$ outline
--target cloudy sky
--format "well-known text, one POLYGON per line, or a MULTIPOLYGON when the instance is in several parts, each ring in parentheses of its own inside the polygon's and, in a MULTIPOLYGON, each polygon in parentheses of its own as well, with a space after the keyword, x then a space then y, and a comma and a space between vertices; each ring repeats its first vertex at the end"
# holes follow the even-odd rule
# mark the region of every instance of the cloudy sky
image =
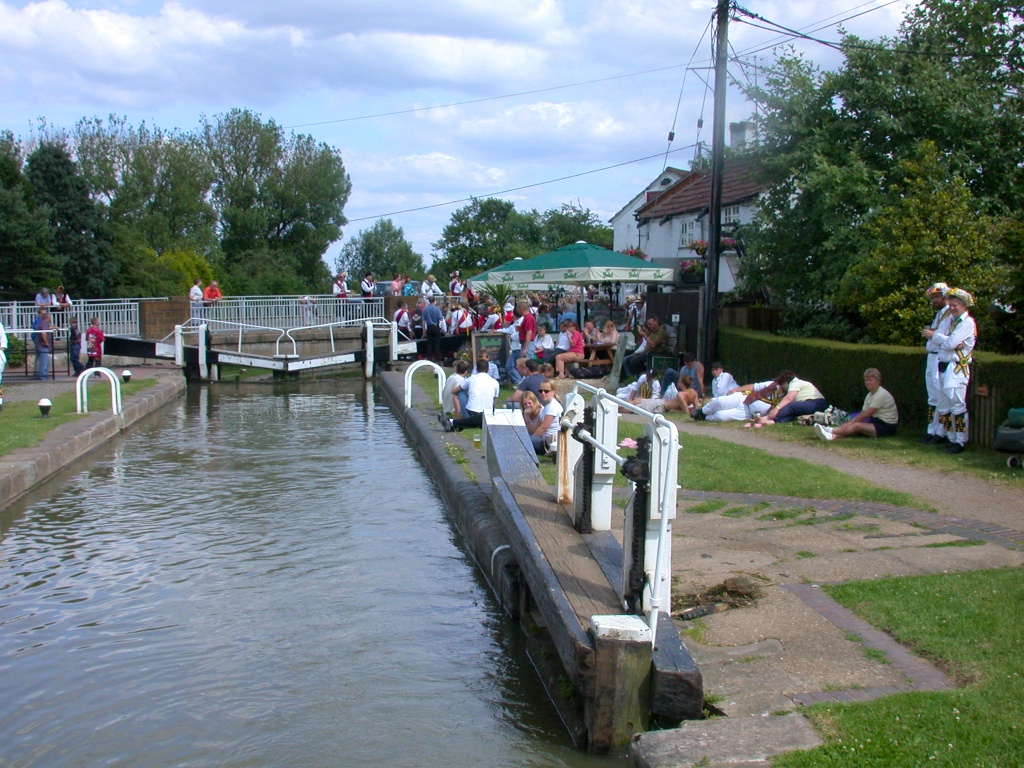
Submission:
MULTIPOLYGON (((44 0, 37 2, 0 2, 0 128, 27 138, 38 117, 67 128, 83 117, 124 115, 135 125, 143 121, 165 128, 194 129, 201 115, 214 116, 240 106, 340 149, 353 183, 344 239, 373 224, 373 218, 388 214, 430 264, 432 245, 462 202, 416 211, 407 210, 494 194, 514 202, 520 210, 555 208, 576 201, 607 219, 669 164, 686 167, 698 139, 711 143, 710 26, 714 0, 447 0, 443 2, 320 0, 44 0), (666 137, 675 124, 675 138, 670 147, 666 137)), ((868 39, 893 34, 913 0, 747 0, 740 5, 765 20, 827 40, 838 40, 837 25, 868 39)), ((749 65, 730 64, 730 74, 750 80, 780 45, 792 42, 783 34, 736 21, 730 25, 730 49, 749 65)), ((795 47, 827 69, 838 61, 834 50, 798 40, 795 47)), ((731 88, 728 119, 747 118, 752 108, 731 88)), ((340 242, 326 256, 332 264, 340 242)))

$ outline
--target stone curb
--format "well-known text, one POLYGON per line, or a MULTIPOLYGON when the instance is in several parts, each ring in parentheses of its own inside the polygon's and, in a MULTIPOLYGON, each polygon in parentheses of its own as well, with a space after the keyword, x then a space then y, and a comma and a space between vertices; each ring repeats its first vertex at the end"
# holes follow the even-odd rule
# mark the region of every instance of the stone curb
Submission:
POLYGON ((782 588, 796 595, 820 615, 842 630, 857 634, 865 647, 883 652, 894 668, 906 675, 910 682, 901 685, 799 693, 792 695, 792 699, 799 704, 832 703, 869 700, 902 692, 919 691, 937 691, 953 689, 954 685, 944 673, 913 655, 891 637, 855 615, 816 586, 804 584, 782 584, 782 588))
POLYGON ((708 492, 680 489, 679 500, 720 500, 746 504, 762 502, 792 506, 813 506, 817 509, 831 512, 836 515, 849 514, 882 517, 896 521, 915 524, 935 532, 984 541, 1013 550, 1024 550, 1024 531, 1016 530, 997 525, 961 517, 923 511, 912 507, 901 507, 869 502, 834 499, 819 499, 746 493, 708 492))
POLYGON ((129 399, 119 418, 109 411, 91 413, 84 418, 52 430, 37 446, 17 450, 0 459, 0 508, 4 507, 71 464, 180 396, 187 387, 184 376, 178 374, 169 376, 158 376, 156 385, 139 392, 129 399))

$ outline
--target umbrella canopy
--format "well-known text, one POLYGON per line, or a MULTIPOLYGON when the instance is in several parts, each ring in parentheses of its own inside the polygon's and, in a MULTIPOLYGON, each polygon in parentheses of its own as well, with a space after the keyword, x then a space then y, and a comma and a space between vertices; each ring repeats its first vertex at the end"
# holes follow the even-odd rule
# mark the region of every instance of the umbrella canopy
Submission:
POLYGON ((675 277, 673 269, 654 265, 644 260, 583 242, 578 242, 526 260, 517 259, 473 277, 468 282, 475 291, 487 284, 500 284, 507 285, 514 290, 543 289, 557 285, 614 282, 645 283, 671 283, 675 277))

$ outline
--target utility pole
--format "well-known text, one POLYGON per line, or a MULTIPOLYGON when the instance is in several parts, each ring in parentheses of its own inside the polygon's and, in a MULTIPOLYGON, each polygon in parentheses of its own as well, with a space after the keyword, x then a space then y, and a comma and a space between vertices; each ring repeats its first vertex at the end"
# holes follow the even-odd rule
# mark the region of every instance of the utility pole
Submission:
POLYGON ((709 218, 709 236, 707 253, 706 286, 702 335, 702 361, 706 370, 710 370, 710 364, 716 359, 717 314, 720 252, 721 248, 721 223, 722 191, 724 164, 728 47, 728 21, 731 0, 719 0, 717 8, 717 22, 713 127, 711 173, 711 196, 709 218))

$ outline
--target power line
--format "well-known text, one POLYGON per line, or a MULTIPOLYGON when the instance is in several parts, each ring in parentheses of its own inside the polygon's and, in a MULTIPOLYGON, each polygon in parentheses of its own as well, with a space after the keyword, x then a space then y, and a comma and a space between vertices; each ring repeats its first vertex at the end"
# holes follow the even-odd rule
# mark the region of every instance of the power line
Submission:
MULTIPOLYGON (((347 223, 353 223, 379 219, 392 216, 454 205, 461 203, 470 202, 475 199, 494 197, 514 192, 564 181, 662 157, 665 153, 660 153, 603 167, 589 170, 553 179, 524 185, 499 191, 434 204, 358 218, 349 219, 347 223)), ((692 149, 694 145, 690 145, 669 151, 672 153, 680 152, 688 149, 692 149)))
MULTIPOLYGON (((932 57, 945 58, 999 58, 998 54, 954 52, 937 52, 914 50, 910 49, 853 43, 846 41, 834 42, 813 37, 808 34, 786 27, 747 10, 739 6, 734 6, 738 12, 751 18, 759 20, 770 26, 759 25, 741 17, 735 20, 751 27, 768 31, 782 30, 789 34, 789 39, 798 38, 817 43, 841 52, 849 49, 932 57)), ((903 0, 890 0, 890 2, 855 15, 842 20, 846 21, 903 0)), ((755 53, 766 48, 762 47, 753 51, 755 53)), ((781 43, 765 46, 771 48, 781 43)))
POLYGON ((373 114, 338 119, 285 126, 286 129, 301 128, 358 121, 427 111, 474 104, 536 94, 629 78, 671 70, 687 66, 682 64, 677 64, 648 70, 612 76, 574 83, 552 86, 538 89, 444 104, 413 108, 373 114))

